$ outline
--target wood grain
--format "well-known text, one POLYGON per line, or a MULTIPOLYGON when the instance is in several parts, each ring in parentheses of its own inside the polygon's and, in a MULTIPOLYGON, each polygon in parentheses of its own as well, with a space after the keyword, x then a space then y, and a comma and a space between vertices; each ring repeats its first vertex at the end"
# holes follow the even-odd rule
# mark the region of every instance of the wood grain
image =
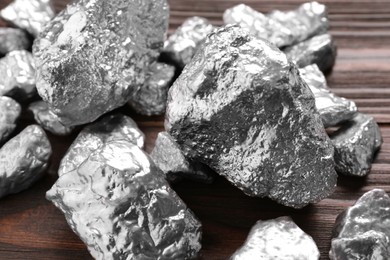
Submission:
MULTIPOLYGON (((327 199, 298 211, 278 205, 270 200, 247 197, 221 177, 217 177, 215 182, 210 185, 188 182, 179 183, 173 187, 203 223, 203 246, 201 259, 227 259, 243 242, 251 226, 258 220, 290 215, 302 229, 311 235, 317 243, 321 252, 321 259, 328 259, 331 230, 336 216, 365 192, 373 188, 381 188, 390 192, 390 14, 390 2, 383 0, 342 0, 326 0, 331 21, 331 31, 339 48, 337 62, 332 72, 328 77, 330 86, 337 94, 355 100, 361 111, 373 115, 380 124, 385 143, 377 156, 370 175, 366 178, 354 178, 340 177, 335 193, 327 199)), ((49 136, 55 152, 47 175, 30 189, 19 194, 6 197, 0 201, 0 259, 92 259, 82 242, 70 230, 61 212, 45 199, 45 193, 55 181, 59 161, 76 135, 65 138, 49 136)), ((221 18, 224 9, 241 2, 230 0, 170 0, 171 10, 170 31, 174 30, 186 17, 198 15, 208 18, 217 25, 222 23, 221 18)), ((144 118, 137 115, 127 109, 119 110, 131 115, 138 123, 146 135, 146 150, 151 152, 157 133, 163 129, 163 117, 144 118)), ((283 10, 292 9, 304 1, 295 0, 274 1, 247 0, 242 1, 263 12, 278 8, 283 10)), ((53 0, 58 12, 67 4, 68 0, 53 0)), ((33 123, 29 114, 23 114, 23 125, 33 123)), ((12 1, 0 0, 0 9, 12 1)), ((6 25, 2 20, 1 25, 6 25)))

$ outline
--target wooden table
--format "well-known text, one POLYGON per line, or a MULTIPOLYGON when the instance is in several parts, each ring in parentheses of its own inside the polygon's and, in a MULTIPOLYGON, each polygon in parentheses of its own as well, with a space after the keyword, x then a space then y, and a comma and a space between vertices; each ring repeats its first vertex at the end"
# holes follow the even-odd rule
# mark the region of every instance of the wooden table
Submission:
MULTIPOLYGON (((329 84, 335 93, 354 100, 361 111, 373 115, 380 124, 384 141, 382 148, 373 165, 371 173, 367 178, 354 178, 340 177, 337 189, 333 195, 317 204, 306 207, 300 210, 294 210, 279 205, 267 199, 249 198, 220 177, 211 185, 188 182, 179 183, 173 187, 203 223, 203 246, 201 259, 227 259, 244 241, 251 226, 259 219, 267 219, 285 215, 290 215, 300 227, 314 238, 321 252, 321 259, 328 259, 331 231, 336 216, 365 192, 374 188, 381 188, 390 192, 390 70, 390 1, 356 0, 325 0, 328 6, 331 23, 331 33, 335 38, 339 48, 337 62, 332 73, 328 77, 329 84)), ((64 138, 50 136, 54 151, 52 163, 45 178, 30 189, 19 194, 6 197, 0 201, 0 259, 92 259, 83 244, 67 225, 61 212, 45 199, 45 193, 56 180, 56 171, 61 158, 75 136, 64 138)), ((174 29, 187 17, 197 15, 208 18, 217 25, 222 24, 221 17, 224 10, 241 2, 230 0, 170 0, 171 16, 170 31, 174 29)), ((136 119, 146 136, 146 151, 151 152, 157 133, 163 129, 163 117, 142 118, 129 111, 121 109, 136 119)), ((278 9, 286 10, 296 8, 302 1, 295 0, 277 1, 248 1, 244 1, 262 12, 278 9)), ((61 10, 69 0, 53 0, 57 10, 61 10)), ((33 123, 26 113, 23 117, 24 124, 33 123)), ((4 7, 11 0, 0 0, 0 8, 4 7)))

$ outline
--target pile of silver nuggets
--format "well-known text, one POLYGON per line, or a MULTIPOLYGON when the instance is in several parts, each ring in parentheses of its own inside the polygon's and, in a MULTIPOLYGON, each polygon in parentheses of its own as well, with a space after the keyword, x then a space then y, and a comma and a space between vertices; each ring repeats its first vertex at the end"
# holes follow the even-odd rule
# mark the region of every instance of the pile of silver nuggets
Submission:
MULTIPOLYGON (((382 143, 379 127, 372 117, 359 112, 354 102, 335 95, 327 85, 325 74, 331 71, 336 59, 337 47, 328 31, 329 23, 326 6, 315 2, 308 2, 291 11, 274 11, 264 14, 242 4, 227 9, 223 15, 224 26, 218 27, 201 17, 190 17, 166 39, 170 9, 166 0, 81 0, 73 2, 57 15, 49 0, 16 0, 0 11, 0 16, 14 27, 0 29, 0 153, 0 197, 26 190, 43 176, 50 162, 52 150, 47 134, 66 136, 81 130, 62 160, 58 170, 58 180, 45 196, 64 213, 69 225, 85 244, 93 257, 99 259, 193 259, 199 256, 202 234, 200 221, 170 187, 170 183, 186 179, 211 183, 215 171, 249 196, 267 197, 283 205, 298 209, 317 202, 331 195, 336 186, 338 174, 361 177, 369 174, 372 162, 382 143), (165 131, 158 134, 154 149, 149 156, 143 151, 144 135, 131 118, 116 111, 120 107, 145 116, 165 115, 165 131), (35 118, 36 123, 23 129, 17 127, 24 110, 35 118)), ((383 190, 372 190, 337 218, 330 254, 330 259, 390 259, 389 241, 390 199, 383 190)), ((318 259, 320 254, 314 240, 306 234, 288 216, 256 223, 243 246, 232 255, 231 259, 318 259)))

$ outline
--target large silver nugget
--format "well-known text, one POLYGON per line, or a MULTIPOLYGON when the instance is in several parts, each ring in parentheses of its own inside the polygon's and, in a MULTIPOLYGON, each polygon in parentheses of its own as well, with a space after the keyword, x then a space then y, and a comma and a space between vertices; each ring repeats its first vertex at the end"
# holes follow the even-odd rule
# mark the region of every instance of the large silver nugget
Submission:
POLYGON ((150 155, 155 164, 159 167, 166 176, 166 179, 171 182, 174 182, 184 178, 185 179, 189 179, 209 183, 213 181, 213 177, 207 173, 207 170, 205 166, 199 163, 193 162, 188 161, 185 157, 183 153, 178 145, 170 135, 166 132, 160 132, 157 137, 155 142, 155 146, 150 155))
POLYGON ((78 125, 94 121, 103 114, 125 104, 130 98, 145 82, 149 65, 156 60, 163 45, 164 35, 167 28, 169 14, 168 5, 165 0, 81 0, 69 6, 51 21, 46 28, 34 42, 33 51, 37 67, 37 84, 38 92, 58 116, 64 125, 78 125))
POLYGON ((156 115, 160 115, 165 113, 168 91, 171 85, 175 72, 175 67, 167 64, 157 62, 151 65, 146 82, 142 88, 130 99, 129 103, 132 108, 140 114, 149 116, 156 115))
POLYGON ((120 259, 191 259, 196 257, 200 248, 201 224, 183 202, 169 186, 163 175, 148 156, 136 145, 118 136, 110 136, 103 145, 97 146, 93 138, 99 139, 101 133, 97 132, 87 145, 94 150, 72 170, 62 175, 46 195, 64 213, 68 223, 73 230, 83 241, 94 258, 103 260, 120 259))
POLYGON ((233 260, 271 260, 275 259, 302 260, 319 260, 320 254, 316 244, 313 239, 299 228, 290 217, 278 217, 280 218, 264 221, 258 221, 255 226, 253 226, 243 246, 235 252, 230 259, 233 260))
POLYGON ((325 131, 319 115, 315 108, 314 99, 310 90, 300 77, 297 69, 280 50, 267 42, 251 36, 249 32, 238 26, 226 26, 209 35, 200 49, 171 88, 169 94, 165 125, 166 129, 179 145, 187 158, 204 163, 226 178, 249 195, 262 197, 267 196, 282 204, 298 208, 320 200, 332 193, 336 184, 337 175, 334 170, 333 147, 325 131))
POLYGON ((8 97, 2 96, 0 96, 0 145, 4 143, 8 138, 15 128, 16 126, 16 122, 19 117, 21 113, 21 106, 14 100, 8 97))
POLYGON ((311 1, 313 2, 308 2, 301 5, 295 10, 285 12, 276 10, 271 12, 267 16, 272 19, 277 21, 282 24, 289 29, 293 37, 293 43, 301 42, 316 35, 321 34, 326 32, 329 26, 328 15, 327 7, 326 6, 315 1, 311 1))
POLYGON ((41 178, 48 164, 52 151, 50 143, 43 129, 36 125, 30 125, 19 134, 7 142, 0 150, 0 198, 9 194, 17 193, 28 188, 38 180, 41 178))
POLYGON ((300 69, 299 70, 302 79, 306 82, 313 93, 315 98, 316 107, 318 111, 321 116, 322 121, 325 127, 336 126, 345 121, 352 119, 357 112, 356 104, 352 101, 338 96, 331 92, 327 85, 326 79, 324 75, 320 70, 316 64, 313 64, 300 69))
POLYGON ((344 175, 361 176, 365 176, 370 173, 371 165, 374 159, 375 154, 380 148, 383 141, 379 127, 374 118, 368 115, 358 113, 353 119, 345 124, 338 130, 330 136, 335 148, 334 158, 336 171, 344 175))
POLYGON ((27 51, 23 50, 16 50, 18 51, 13 51, 7 54, 4 58, 0 59, 0 96, 6 95, 11 97, 17 100, 24 100, 32 97, 36 94, 35 77, 35 67, 33 59, 32 54, 27 51))
POLYGON ((333 66, 335 62, 337 53, 337 49, 331 35, 327 34, 323 34, 321 35, 315 36, 303 42, 299 43, 284 50, 287 56, 301 68, 313 64, 317 64, 317 65, 321 71, 326 72, 330 70, 333 66))
POLYGON ((256 36, 267 40, 279 47, 285 47, 305 40, 317 34, 326 32, 328 27, 327 10, 325 6, 316 2, 310 2, 302 5, 296 10, 286 12, 274 11, 267 15, 261 13, 244 4, 241 4, 226 10, 223 17, 225 24, 233 24, 238 23, 243 27, 249 29, 252 34, 256 36))
POLYGON ((12 51, 17 50, 25 50, 30 48, 32 43, 31 42, 26 32, 20 29, 12 28, 0 28, 0 54, 4 55, 12 51))
POLYGON ((48 106, 46 102, 42 101, 36 101, 38 102, 34 102, 29 105, 28 110, 29 110, 33 113, 35 121, 45 129, 55 135, 58 135, 63 136, 68 135, 72 133, 74 129, 74 127, 69 127, 65 126, 61 123, 59 119, 51 110, 48 106))
POLYGON ((58 175, 60 176, 68 172, 73 171, 79 167, 83 161, 85 161, 91 153, 105 145, 108 142, 114 139, 122 140, 122 139, 133 143, 142 149, 144 145, 144 135, 133 120, 130 117, 120 114, 106 116, 92 124, 87 126, 80 132, 78 136, 69 148, 67 153, 62 160, 59 168, 58 175))
POLYGON ((164 48, 162 54, 175 63, 179 67, 183 67, 190 62, 192 58, 199 46, 204 40, 207 35, 212 32, 214 28, 208 20, 204 18, 195 16, 196 17, 191 17, 185 20, 181 26, 177 28, 175 32, 165 41, 164 48))
POLYGON ((5 8, 1 10, 0 15, 2 18, 8 21, 21 28, 26 30, 34 36, 37 36, 44 28, 47 23, 55 16, 55 12, 49 0, 16 0, 5 8))
POLYGON ((374 189, 364 194, 354 205, 343 212, 337 217, 334 229, 331 249, 329 255, 331 260, 346 260, 353 259, 376 260, 383 260, 390 259, 390 249, 389 245, 390 241, 390 199, 384 190, 378 189, 374 189))

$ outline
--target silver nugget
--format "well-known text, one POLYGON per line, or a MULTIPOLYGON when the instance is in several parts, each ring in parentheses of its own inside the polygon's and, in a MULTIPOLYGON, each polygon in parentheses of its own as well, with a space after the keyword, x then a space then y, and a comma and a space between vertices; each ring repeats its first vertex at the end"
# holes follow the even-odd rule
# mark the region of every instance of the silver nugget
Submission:
POLYGON ((199 46, 204 40, 207 35, 213 31, 214 27, 207 19, 200 17, 195 16, 190 18, 186 19, 181 26, 177 28, 175 32, 165 41, 164 48, 162 54, 170 60, 174 62, 177 66, 181 68, 188 64, 192 58, 199 46))
POLYGON ((185 157, 183 153, 178 145, 170 135, 166 132, 160 132, 157 137, 155 142, 155 146, 150 155, 155 164, 160 168, 165 175, 167 180, 170 182, 174 182, 178 181, 182 179, 189 179, 209 183, 213 181, 213 177, 208 173, 206 167, 200 163, 192 162, 188 161, 185 157))
POLYGON ((283 50, 290 59, 297 64, 298 67, 302 68, 309 65, 314 64, 318 66, 321 71, 326 72, 330 70, 334 65, 336 58, 337 53, 337 49, 331 35, 327 34, 323 34, 321 35, 315 36, 307 40, 287 48, 283 50))
POLYGON ((62 160, 57 174, 60 176, 68 172, 73 171, 80 166, 81 163, 87 159, 89 155, 97 149, 105 145, 109 141, 113 139, 122 139, 133 143, 142 149, 144 145, 144 135, 135 122, 130 117, 120 114, 106 116, 92 124, 87 126, 80 132, 78 136, 69 148, 67 153, 62 160))
POLYGON ((390 249, 389 245, 390 241, 390 199, 384 190, 378 189, 374 189, 364 194, 354 205, 343 212, 337 217, 332 236, 333 237, 329 256, 331 260, 346 260, 353 259, 376 260, 385 260, 390 259, 390 249))
POLYGON ((315 98, 316 107, 318 111, 321 116, 322 121, 325 127, 336 126, 348 120, 352 119, 357 112, 357 108, 355 102, 338 96, 331 92, 327 85, 326 79, 324 75, 320 70, 316 64, 313 64, 300 69, 299 70, 300 74, 302 78, 308 85, 310 89, 313 93, 315 98))
POLYGON ((253 226, 244 245, 233 254, 230 260, 272 260, 276 259, 301 260, 319 260, 320 254, 316 244, 313 239, 296 225, 290 217, 280 217, 276 219, 264 221, 258 221, 255 226, 253 226))
POLYGON ((83 144, 84 149, 78 148, 80 139, 79 137, 72 146, 70 151, 79 149, 79 152, 87 152, 87 156, 82 155, 77 162, 73 161, 75 167, 66 173, 60 174, 60 178, 46 194, 47 199, 51 200, 64 213, 68 223, 72 229, 87 246, 89 251, 94 258, 103 260, 126 259, 192 259, 196 257, 201 247, 200 243, 201 235, 201 224, 178 196, 169 186, 163 175, 148 156, 138 146, 134 144, 137 140, 130 141, 130 136, 125 137, 116 133, 110 134, 108 129, 97 128, 95 132, 90 126, 87 131, 89 136, 88 142, 83 144), (106 134, 104 142, 100 143, 104 134, 106 134))
POLYGON ((0 198, 9 194, 17 193, 28 188, 42 177, 47 167, 52 151, 50 143, 43 129, 36 125, 30 125, 19 134, 7 142, 0 150, 0 198))
POLYGON ((175 69, 173 66, 166 64, 157 62, 152 65, 149 70, 146 82, 142 88, 130 99, 129 104, 134 110, 140 114, 149 116, 156 115, 160 115, 165 114, 168 91, 172 83, 173 78, 175 73, 175 69))
POLYGON ((338 130, 330 136, 335 148, 334 158, 336 171, 344 175, 361 176, 365 176, 370 173, 371 165, 374 159, 375 154, 380 148, 383 142, 380 129, 373 117, 359 112, 353 119, 345 124, 338 130))
POLYGON ((334 169, 333 147, 324 129, 320 116, 315 108, 315 102, 311 91, 301 78, 295 65, 287 59, 286 55, 269 43, 253 36, 246 30, 238 26, 227 26, 219 29, 207 37, 205 42, 171 88, 169 94, 165 125, 167 131, 176 141, 187 158, 204 163, 249 195, 270 198, 288 206, 299 208, 322 199, 332 193, 336 183, 337 174, 334 169))
POLYGON ((27 31, 36 37, 44 28, 49 21, 55 16, 55 12, 50 0, 15 0, 5 8, 1 10, 0 15, 2 18, 10 22, 18 27, 27 31))
POLYGON ((61 123, 59 119, 51 110, 48 106, 46 102, 42 101, 36 101, 38 102, 34 102, 29 105, 28 110, 32 112, 35 120, 41 127, 55 135, 63 136, 68 135, 72 133, 74 129, 74 127, 69 127, 65 126, 61 123))
POLYGON ((12 51, 17 50, 26 50, 30 48, 32 43, 31 42, 26 32, 20 29, 14 28, 0 28, 0 54, 4 55, 12 51))
POLYGON ((51 21, 44 30, 34 42, 33 51, 37 67, 37 86, 39 94, 47 102, 65 126, 78 125, 94 121, 103 114, 125 104, 145 83, 149 66, 156 60, 163 46, 164 35, 167 29, 169 13, 169 8, 166 0, 147 0, 143 1, 135 0, 80 0, 70 5, 51 21))
POLYGON ((325 6, 316 2, 310 2, 302 5, 295 10, 286 12, 274 11, 267 15, 261 13, 244 4, 241 4, 226 10, 223 17, 225 24, 238 24, 243 27, 249 29, 252 34, 260 38, 265 39, 276 45, 278 47, 286 47, 305 40, 315 35, 326 32, 328 25, 327 10, 325 6))
POLYGON ((23 50, 19 50, 17 51, 13 51, 7 54, 4 58, 0 59, 0 96, 6 95, 11 97, 19 101, 23 101, 34 96, 36 94, 35 77, 35 67, 33 59, 32 54, 27 51, 23 50))
POLYGON ((14 100, 8 97, 2 96, 0 96, 0 145, 7 141, 9 136, 13 132, 16 127, 16 123, 21 113, 21 106, 14 100))

